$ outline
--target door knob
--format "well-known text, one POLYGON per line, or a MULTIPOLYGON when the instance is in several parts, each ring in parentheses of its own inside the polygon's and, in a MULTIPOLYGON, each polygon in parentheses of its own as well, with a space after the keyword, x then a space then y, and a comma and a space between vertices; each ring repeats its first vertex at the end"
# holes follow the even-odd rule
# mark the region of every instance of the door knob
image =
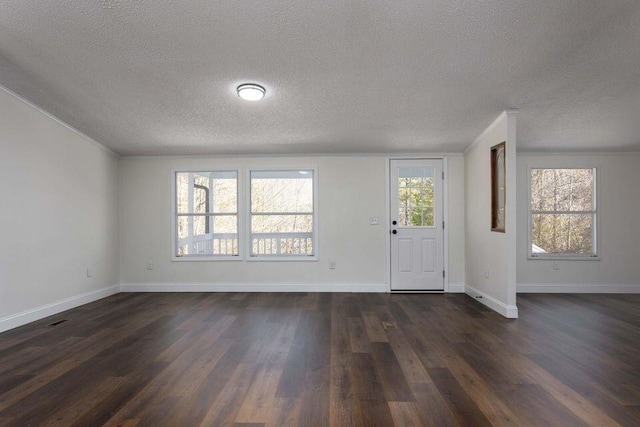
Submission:
POLYGON ((392 230, 392 234, 397 234, 397 230, 392 230))
POLYGON ((396 225, 397 223, 396 219, 395 221, 394 219, 392 222, 392 225, 396 225))

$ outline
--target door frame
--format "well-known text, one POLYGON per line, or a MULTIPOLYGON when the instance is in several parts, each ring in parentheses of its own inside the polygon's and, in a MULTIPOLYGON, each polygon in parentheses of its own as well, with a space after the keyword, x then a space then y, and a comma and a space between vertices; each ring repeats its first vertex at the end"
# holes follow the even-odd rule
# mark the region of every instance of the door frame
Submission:
MULTIPOLYGON (((385 262, 386 270, 385 281, 387 292, 391 293, 391 245, 390 190, 390 164, 391 160, 442 160, 442 168, 445 178, 443 181, 443 218, 445 222, 445 228, 443 234, 443 267, 445 272, 444 283, 444 292, 449 293, 449 265, 448 246, 449 248, 448 235, 449 220, 448 213, 448 184, 449 180, 448 165, 448 155, 400 155, 398 156, 389 156, 385 157, 385 183, 386 187, 385 194, 385 216, 384 216, 386 227, 386 264, 385 262)), ((399 293, 442 293, 442 291, 403 291, 399 293)))

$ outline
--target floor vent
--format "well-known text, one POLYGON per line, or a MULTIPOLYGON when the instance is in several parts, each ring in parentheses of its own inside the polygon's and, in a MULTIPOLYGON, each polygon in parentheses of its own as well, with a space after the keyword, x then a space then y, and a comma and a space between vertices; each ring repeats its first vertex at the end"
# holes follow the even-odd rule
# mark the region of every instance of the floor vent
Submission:
POLYGON ((382 323, 384 329, 397 329, 397 325, 394 322, 384 321, 382 323))
POLYGON ((68 319, 64 319, 57 321, 49 324, 48 326, 56 326, 63 323, 68 321, 68 319))

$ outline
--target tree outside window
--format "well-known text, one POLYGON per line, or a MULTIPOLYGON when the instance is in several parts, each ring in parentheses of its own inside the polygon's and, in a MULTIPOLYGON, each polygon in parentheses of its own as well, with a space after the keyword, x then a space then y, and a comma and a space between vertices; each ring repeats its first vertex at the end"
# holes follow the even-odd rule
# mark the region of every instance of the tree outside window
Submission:
POLYGON ((575 168, 571 169, 547 168, 533 168, 530 174, 530 253, 531 257, 568 256, 595 256, 597 252, 595 235, 596 225, 595 168, 575 168))

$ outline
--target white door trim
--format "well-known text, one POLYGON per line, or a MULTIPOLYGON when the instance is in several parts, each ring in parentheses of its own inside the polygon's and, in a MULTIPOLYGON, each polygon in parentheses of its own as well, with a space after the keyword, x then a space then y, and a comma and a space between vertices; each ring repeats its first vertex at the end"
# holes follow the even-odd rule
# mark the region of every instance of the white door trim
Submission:
POLYGON ((449 244, 448 237, 449 223, 448 192, 449 188, 448 155, 401 155, 397 156, 385 156, 385 200, 386 206, 384 219, 386 226, 385 253, 386 251, 385 274, 385 281, 387 292, 391 292, 391 258, 390 195, 390 160, 414 160, 418 159, 433 160, 441 159, 443 164, 443 170, 445 177, 443 181, 443 216, 445 223, 445 229, 443 235, 443 259, 445 275, 444 282, 444 292, 449 293, 449 259, 448 252, 449 244))

